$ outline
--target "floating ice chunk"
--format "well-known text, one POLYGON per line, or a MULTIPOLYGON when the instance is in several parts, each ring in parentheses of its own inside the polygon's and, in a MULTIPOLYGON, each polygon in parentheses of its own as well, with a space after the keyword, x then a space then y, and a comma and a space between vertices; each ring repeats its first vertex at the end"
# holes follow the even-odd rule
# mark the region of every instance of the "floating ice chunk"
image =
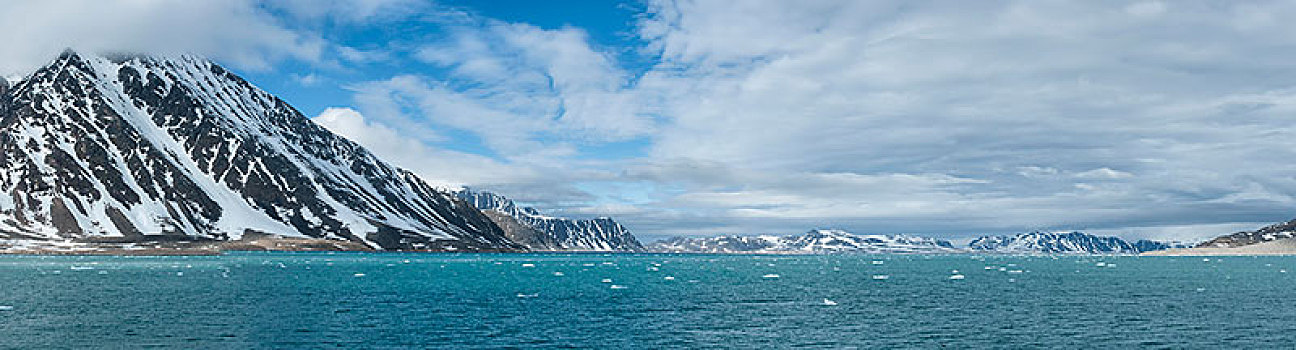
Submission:
POLYGON ((956 275, 952 275, 947 279, 954 280, 961 280, 965 279, 965 276, 960 274, 954 274, 956 275))
POLYGON ((355 277, 364 277, 367 275, 363 273, 356 273, 352 276, 355 277))
POLYGON ((763 275, 762 278, 769 279, 776 279, 781 277, 777 274, 765 274, 767 275, 763 275))
POLYGON ((620 285, 611 285, 610 288, 613 289, 627 289, 628 287, 620 285))
POLYGON ((874 280, 885 280, 889 279, 889 275, 873 275, 870 277, 874 280))
POLYGON ((834 306, 838 305, 838 303, 829 299, 825 298, 824 298, 822 304, 826 306, 834 306))

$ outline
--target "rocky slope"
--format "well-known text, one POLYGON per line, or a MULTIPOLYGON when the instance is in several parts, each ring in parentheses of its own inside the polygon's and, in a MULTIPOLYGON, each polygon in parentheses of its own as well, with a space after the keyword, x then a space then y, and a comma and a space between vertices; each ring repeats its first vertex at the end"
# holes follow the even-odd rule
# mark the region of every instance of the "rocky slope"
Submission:
POLYGON ((955 253, 964 251, 946 241, 927 238, 898 235, 859 235, 840 230, 812 230, 801 235, 785 236, 728 236, 692 238, 676 237, 650 245, 648 250, 658 252, 697 253, 752 253, 775 254, 856 253, 955 253))
POLYGON ((1101 237, 1079 232, 1067 232, 1061 233, 1036 231, 1012 236, 986 236, 975 239, 969 243, 969 248, 978 252, 986 252, 1016 254, 1136 254, 1144 252, 1180 247, 1180 245, 1144 240, 1131 243, 1117 237, 1101 237))
POLYGON ((1252 231, 1247 231, 1239 232, 1219 237, 1213 239, 1202 243, 1197 246, 1201 248, 1212 247, 1219 248, 1238 247, 1260 243, 1292 238, 1296 236, 1296 220, 1285 222, 1268 226, 1252 231))
POLYGON ((458 197, 471 203, 487 214, 505 233, 510 239, 523 244, 534 250, 561 251, 613 251, 636 252, 645 250, 643 246, 630 231, 611 218, 601 218, 581 220, 546 216, 533 208, 519 206, 508 198, 489 192, 466 189, 455 192, 458 197))
POLYGON ((110 58, 67 51, 52 63, 10 87, 0 97, 0 238, 47 240, 79 239, 142 240, 235 240, 248 233, 348 240, 376 249, 404 250, 514 251, 526 248, 510 240, 491 219, 455 196, 430 187, 412 173, 389 165, 359 146, 312 123, 293 107, 208 60, 191 56, 165 57, 120 56, 110 58))

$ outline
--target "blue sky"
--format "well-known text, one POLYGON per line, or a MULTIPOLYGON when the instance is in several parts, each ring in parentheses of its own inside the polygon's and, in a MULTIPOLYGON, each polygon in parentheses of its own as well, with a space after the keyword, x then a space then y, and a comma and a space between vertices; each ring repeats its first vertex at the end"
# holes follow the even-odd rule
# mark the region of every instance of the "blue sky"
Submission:
POLYGON ((442 186, 493 190, 561 216, 614 216, 642 236, 796 233, 815 228, 840 228, 862 233, 912 233, 952 239, 1035 230, 1084 230, 1133 238, 1198 239, 1296 217, 1296 117, 1296 41, 1292 2, 1148 1, 715 1, 693 0, 575 1, 249 0, 209 1, 51 1, 8 4, 0 21, 25 30, 0 31, 0 74, 13 79, 31 71, 67 47, 99 52, 198 53, 223 64, 299 108, 307 117, 442 186))

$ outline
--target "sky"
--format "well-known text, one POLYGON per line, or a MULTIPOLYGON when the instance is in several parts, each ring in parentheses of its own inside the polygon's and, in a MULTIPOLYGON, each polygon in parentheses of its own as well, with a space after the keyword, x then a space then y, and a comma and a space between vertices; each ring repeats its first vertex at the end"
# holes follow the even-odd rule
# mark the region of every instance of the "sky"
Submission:
POLYGON ((1296 35, 1296 1, 762 1, 646 0, 638 1, 186 0, 0 1, 0 76, 18 80, 69 47, 95 52, 192 53, 207 56, 289 102, 314 121, 444 188, 467 187, 498 192, 557 216, 612 216, 646 240, 678 235, 793 234, 816 228, 838 228, 860 233, 905 233, 952 239, 1040 230, 1077 230, 1133 238, 1196 240, 1296 218, 1296 35))

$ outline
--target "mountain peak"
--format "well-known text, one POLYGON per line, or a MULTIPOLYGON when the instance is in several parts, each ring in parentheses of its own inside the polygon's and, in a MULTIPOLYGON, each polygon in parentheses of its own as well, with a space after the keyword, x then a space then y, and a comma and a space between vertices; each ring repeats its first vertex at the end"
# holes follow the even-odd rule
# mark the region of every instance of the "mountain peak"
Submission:
POLYGON ((384 249, 457 250, 522 250, 507 238, 486 216, 450 194, 438 191, 410 173, 387 164, 359 146, 316 125, 291 106, 207 59, 190 55, 162 56, 121 55, 110 58, 68 50, 7 92, 0 121, 0 237, 46 239, 78 239, 111 237, 135 239, 163 236, 181 236, 199 239, 234 239, 247 232, 349 240, 384 249))

